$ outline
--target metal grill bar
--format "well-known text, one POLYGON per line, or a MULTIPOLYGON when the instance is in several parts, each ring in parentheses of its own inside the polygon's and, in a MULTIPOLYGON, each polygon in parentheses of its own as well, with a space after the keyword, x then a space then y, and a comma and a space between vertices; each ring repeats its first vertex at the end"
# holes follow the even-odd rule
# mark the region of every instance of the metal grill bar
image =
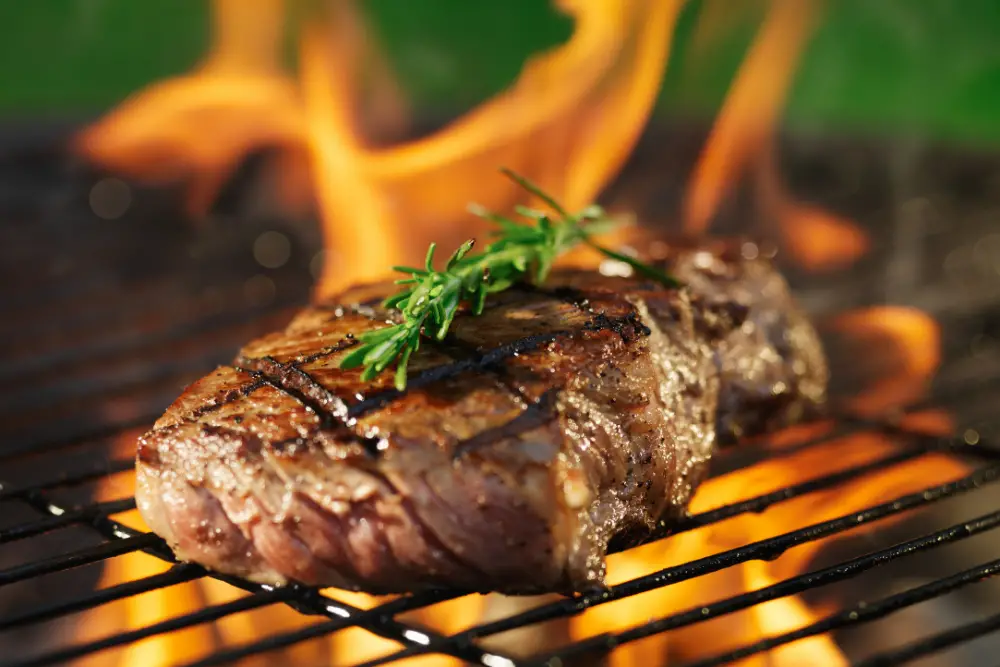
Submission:
MULTIPOLYGON (((302 611, 336 617, 337 629, 365 623, 368 629, 391 639, 406 641, 412 637, 426 638, 427 642, 443 639, 431 630, 409 626, 393 619, 394 615, 435 602, 456 597, 457 593, 436 592, 430 594, 429 600, 418 601, 414 598, 404 598, 368 611, 364 611, 340 601, 296 587, 278 589, 287 598, 281 598, 302 611)), ((142 542, 142 544, 122 551, 122 553, 143 549, 164 559, 173 559, 161 539, 150 533, 139 533, 106 518, 102 522, 117 540, 103 544, 98 548, 76 552, 59 558, 77 565, 84 564, 101 547, 118 546, 142 542)), ((64 650, 71 653, 73 658, 121 644, 215 619, 193 613, 135 631, 64 650), (107 643, 121 637, 128 637, 121 642, 107 643)), ((258 596, 269 596, 275 589, 245 582, 236 578, 219 576, 217 578, 258 596)), ((21 667, 28 665, 57 663, 69 658, 60 653, 39 657, 25 663, 13 663, 21 667)), ((455 657, 478 662, 486 653, 472 647, 454 651, 455 657)), ((218 618, 244 609, 218 605, 223 609, 218 618)), ((35 508, 52 510, 53 504, 44 504, 35 508)), ((34 564, 40 568, 57 559, 34 564)), ((4 572, 0 572, 0 585, 5 584, 4 572)), ((21 571, 9 576, 24 579, 21 571)), ((252 596, 244 600, 258 599, 252 596)))
MULTIPOLYGON (((106 425, 81 430, 72 436, 42 437, 29 441, 6 443, 0 454, 0 463, 24 456, 48 454, 60 449, 77 446, 96 441, 109 439, 128 429, 147 426, 162 414, 162 404, 167 403, 175 396, 176 390, 171 389, 164 397, 150 402, 154 407, 134 417, 106 425)), ((879 428, 890 431, 900 428, 890 423, 867 420, 844 419, 832 432, 780 451, 768 453, 772 457, 788 456, 805 448, 828 442, 831 438, 846 436, 868 428, 879 428)), ((945 406, 961 399, 970 390, 968 386, 948 389, 936 395, 933 403, 945 406)), ((994 377, 978 385, 976 390, 989 391, 1000 386, 1000 377, 994 377)), ((931 404, 931 398, 911 407, 910 411, 922 409, 931 404)), ((983 449, 972 453, 979 455, 993 452, 983 449)), ((746 446, 747 450, 756 447, 751 444, 746 446)), ((0 487, 0 500, 4 497, 0 487)))
MULTIPOLYGON (((0 452, 0 462, 46 462, 43 457, 71 449, 79 457, 120 436, 126 429, 148 426, 177 395, 176 387, 161 386, 202 370, 210 359, 227 357, 245 336, 240 327, 282 315, 298 304, 281 297, 268 307, 245 308, 226 303, 221 310, 162 279, 145 280, 129 287, 130 299, 120 298, 116 281, 80 272, 80 280, 38 277, 28 290, 10 294, 27 325, 13 334, 18 348, 0 375, 1 390, 12 397, 1 412, 18 418, 22 409, 33 411, 29 419, 21 418, 0 452), (128 393, 128 410, 108 410, 112 424, 95 425, 86 412, 101 399, 128 393), (60 318, 65 343, 33 339, 31 332, 51 329, 50 318, 60 318), (72 416, 63 423, 49 423, 41 416, 55 409, 72 416), (114 314, 122 327, 101 331, 103 313, 114 314), (175 304, 185 306, 179 319, 162 317, 163 309, 175 304), (93 301, 96 292, 99 310, 80 307, 81 294, 93 301), (36 383, 24 390, 12 384, 30 379, 36 383), (50 303, 38 300, 43 293, 54 297, 50 303)), ((214 577, 250 594, 245 597, 27 659, 22 665, 54 664, 273 604, 284 604, 316 618, 313 624, 297 630, 260 637, 202 658, 187 667, 218 665, 319 638, 355 626, 400 643, 401 650, 365 665, 383 664, 406 656, 443 653, 481 664, 514 666, 569 659, 729 614, 771 600, 849 579, 859 573, 995 529, 1000 523, 1000 512, 932 532, 826 568, 791 577, 766 588, 721 599, 612 634, 599 635, 526 660, 515 660, 480 647, 479 639, 547 621, 569 618, 590 608, 752 560, 776 558, 787 549, 923 508, 1000 480, 1000 465, 990 465, 964 478, 879 505, 627 581, 605 592, 562 600, 447 636, 398 620, 397 616, 463 595, 459 592, 436 591, 404 596, 365 611, 305 587, 293 586, 276 590, 231 577, 214 577)), ((88 490, 81 486, 133 469, 132 460, 115 460, 100 466, 0 488, 0 501, 23 501, 40 516, 0 531, 0 544, 71 528, 92 530, 104 543, 1 571, 0 585, 16 583, 139 550, 172 563, 172 555, 160 538, 127 528, 109 517, 134 507, 134 500, 55 502, 51 499, 88 490)), ((859 432, 876 430, 897 439, 902 448, 880 458, 704 512, 654 534, 654 539, 766 510, 938 452, 997 462, 1000 450, 908 430, 899 424, 837 415, 835 428, 814 439, 774 451, 750 444, 730 459, 733 470, 756 462, 749 457, 780 458, 859 432)), ((196 565, 176 565, 164 573, 89 592, 0 619, 0 631, 27 628, 150 591, 213 576, 196 565)), ((862 623, 960 587, 997 573, 996 562, 965 571, 953 586, 917 587, 901 603, 890 596, 874 603, 881 614, 834 614, 806 629, 736 649, 751 655, 800 638, 801 632, 826 632, 824 623, 862 623)), ((870 658, 866 665, 896 664, 1000 627, 1000 615, 870 658)), ((1000 376, 938 389, 934 406, 964 402, 969 392, 1000 390, 1000 376)), ((212 280, 227 294, 242 294, 242 281, 212 280)), ((707 660, 729 661, 733 652, 707 660)), ((910 410, 932 406, 928 400, 910 410)))
MULTIPOLYGON (((367 611, 323 595, 313 590, 296 587, 290 587, 285 590, 298 592, 288 603, 300 611, 344 620, 342 627, 351 627, 364 623, 369 631, 403 643, 409 643, 411 637, 418 636, 429 641, 442 641, 442 637, 432 631, 395 621, 394 615, 459 596, 456 592, 432 591, 421 597, 406 597, 367 611)), ((116 545, 143 542, 141 546, 123 550, 122 553, 143 549, 148 553, 173 562, 173 556, 160 538, 150 533, 141 533, 105 517, 92 524, 110 541, 100 546, 105 547, 116 545)), ((220 580, 251 593, 269 592, 271 588, 228 576, 215 576, 220 580)), ((455 648, 450 654, 468 661, 479 662, 487 653, 475 647, 455 648)), ((30 500, 37 511, 52 512, 55 506, 33 496, 30 500)), ((69 555, 73 558, 85 558, 95 550, 83 550, 69 555)), ((0 572, 0 585, 4 585, 3 572, 0 572)), ((50 561, 43 561, 39 566, 50 561)))
POLYGON ((449 647, 469 644, 476 639, 577 614, 590 608, 721 570, 751 560, 772 560, 793 547, 839 533, 973 490, 983 484, 1000 479, 1000 465, 985 468, 958 480, 933 487, 922 492, 905 495, 859 512, 854 512, 777 536, 633 579, 604 591, 542 605, 533 609, 489 623, 481 624, 447 638, 445 643, 411 647, 365 665, 378 665, 433 651, 446 652, 449 647))
POLYGON ((99 426, 79 429, 74 436, 59 435, 52 437, 43 436, 29 441, 16 441, 5 443, 3 450, 0 454, 0 464, 25 457, 51 454, 60 450, 104 440, 108 440, 130 429, 147 426, 158 418, 162 412, 162 407, 145 411, 134 417, 99 426))
POLYGON ((130 497, 90 505, 77 509, 68 511, 62 515, 49 517, 38 521, 23 524, 0 530, 0 544, 12 542, 16 540, 23 539, 68 526, 77 523, 86 522, 102 516, 108 516, 135 509, 135 499, 130 497))
POLYGON ((1000 559, 966 570, 959 573, 870 603, 860 604, 851 609, 839 612, 791 633, 763 640, 736 650, 692 663, 684 667, 715 667, 758 654, 801 639, 826 633, 844 627, 862 622, 876 620, 896 611, 953 591, 1000 573, 1000 559))
MULTIPOLYGON (((265 639, 245 644, 238 647, 230 648, 203 659, 190 662, 179 667, 212 667, 229 663, 234 663, 239 660, 256 655, 283 649, 308 640, 323 637, 350 626, 346 621, 328 620, 299 630, 270 636, 265 639)), ((358 618, 358 623, 365 623, 365 618, 358 618)))
MULTIPOLYGON (((69 404, 64 419, 43 423, 36 428, 32 427, 30 437, 25 428, 11 436, 11 445, 4 450, 18 449, 22 452, 36 455, 51 454, 55 449, 76 446, 76 440, 69 435, 75 431, 83 436, 104 436, 110 439, 116 437, 129 427, 147 427, 161 415, 165 406, 169 405, 177 396, 179 388, 197 377, 192 375, 175 380, 158 390, 150 388, 141 392, 123 392, 107 397, 112 401, 117 399, 125 404, 123 416, 115 429, 91 425, 95 412, 101 410, 100 403, 93 401, 83 401, 69 404), (31 442, 37 446, 51 442, 56 447, 46 450, 37 449, 33 451, 31 442), (84 423, 78 427, 72 426, 77 420, 84 423)), ((32 416, 38 420, 44 419, 49 410, 36 410, 32 416)))
MULTIPOLYGON (((0 454, 0 463, 25 456, 44 454, 57 450, 109 439, 126 430, 146 426, 160 416, 162 409, 158 409, 134 418, 86 431, 75 437, 27 442, 6 446, 0 454)), ((890 433, 897 432, 919 440, 929 447, 963 449, 977 456, 993 454, 1000 457, 1000 450, 992 450, 982 445, 972 448, 960 440, 943 444, 939 438, 928 438, 925 433, 907 431, 892 423, 867 420, 851 420, 845 417, 832 432, 768 454, 770 458, 791 455, 809 447, 825 444, 831 440, 872 429, 884 430, 890 433)), ((5 490, 0 483, 0 500, 7 498, 11 491, 5 490)), ((911 412, 922 408, 922 404, 911 407, 911 412)), ((776 492, 776 496, 783 493, 791 493, 790 489, 776 492)), ((130 462, 121 461, 117 464, 131 466, 130 462)), ((95 469, 94 474, 99 476, 101 471, 95 469)), ((836 480, 847 481, 838 476, 836 480)), ((1000 377, 996 382, 1000 386, 1000 377)), ((958 399, 957 393, 953 398, 958 399)))
POLYGON ((245 310, 213 316, 174 326, 164 332, 129 332, 116 336, 103 337, 82 346, 66 348, 44 355, 33 356, 19 361, 7 362, 0 372, 0 382, 13 383, 50 368, 65 368, 75 363, 99 361, 108 357, 135 353, 173 343, 182 339, 200 335, 220 329, 254 322, 267 317, 280 314, 287 307, 279 308, 270 307, 245 310))
POLYGON ((603 653, 611 650, 619 645, 700 622, 706 621, 769 601, 851 578, 863 572, 900 558, 963 540, 1000 526, 1000 510, 967 522, 911 540, 826 568, 787 579, 771 586, 694 608, 618 633, 600 635, 566 647, 550 654, 541 663, 557 659, 564 660, 590 653, 603 653))
MULTIPOLYGON (((8 308, 12 308, 16 306, 35 306, 39 303, 45 303, 56 298, 61 298, 67 301, 96 288, 106 288, 110 290, 116 287, 105 277, 87 277, 77 281, 71 281, 66 284, 55 283, 40 289, 25 289, 25 285, 17 285, 15 290, 8 293, 3 293, 2 297, 8 308)), ((30 271, 26 274, 31 275, 30 271)))
MULTIPOLYGON (((577 613, 590 606, 636 594, 657 586, 710 572, 755 557, 775 557, 791 546, 881 518, 966 491, 997 478, 1000 465, 979 471, 968 477, 920 494, 913 494, 867 511, 859 523, 855 514, 803 529, 692 563, 623 584, 599 599, 567 600, 492 624, 482 625, 451 637, 428 637, 427 644, 407 642, 411 647, 371 664, 380 664, 389 660, 432 651, 461 655, 474 639, 538 622, 577 613)), ((805 482, 776 492, 726 506, 693 517, 681 529, 688 530, 748 512, 758 511, 779 503, 915 457, 927 452, 925 447, 918 447, 876 461, 805 482)), ((387 618, 398 612, 381 605, 367 612, 354 611, 353 618, 318 624, 296 632, 274 637, 207 658, 203 664, 220 664, 234 658, 275 647, 283 647, 347 627, 366 623, 369 616, 376 615, 387 618)), ((89 561, 94 551, 88 550, 46 561, 57 569, 89 561)), ((129 545, 128 551, 150 547, 156 552, 162 551, 162 544, 154 536, 138 534, 116 525, 114 533, 118 538, 153 537, 152 541, 142 546, 129 545)), ((28 498, 41 511, 52 512, 55 507, 36 496, 39 487, 32 487, 28 498)), ((434 602, 422 596, 405 597, 415 609, 434 602)), ((954 444, 947 440, 943 445, 950 446, 954 444)))
MULTIPOLYGON (((404 597, 365 611, 357 610, 354 618, 342 618, 328 621, 295 631, 273 635, 267 638, 222 651, 198 661, 192 662, 182 667, 211 667, 225 664, 254 655, 288 647, 307 640, 322 637, 345 628, 358 626, 367 627, 368 622, 381 623, 387 618, 423 607, 424 603, 414 597, 404 597)), ((457 648, 451 655, 476 663, 485 664, 483 658, 492 654, 470 645, 457 648)), ((435 634, 417 630, 417 635, 402 635, 403 640, 413 641, 410 637, 419 636, 429 642, 435 634)))
POLYGON ((0 587, 20 581, 80 566, 98 562, 117 556, 151 547, 162 541, 154 534, 143 534, 129 539, 119 539, 51 558, 6 569, 0 571, 0 587))
MULTIPOLYGON (((0 340, 5 345, 36 340, 39 335, 51 332, 51 315, 59 314, 61 332, 78 336, 93 329, 97 337, 107 333, 109 324, 145 321, 152 316, 159 316, 167 327, 177 324, 177 315, 199 319, 246 312, 246 308, 241 305, 218 312, 214 305, 220 303, 227 308, 240 303, 243 286, 228 279, 226 267, 220 265, 219 270, 201 274, 199 279, 219 287, 218 297, 207 298, 196 290, 179 291, 174 281, 152 281, 129 285, 129 301, 123 304, 116 296, 120 286, 113 286, 103 295, 88 295, 87 299, 66 298, 64 283, 55 285, 56 299, 49 300, 19 284, 14 297, 25 297, 25 305, 32 307, 31 319, 16 328, 0 333, 0 340), (42 313, 36 312, 39 306, 46 310, 42 313)), ((278 307, 295 307, 299 294, 279 294, 275 301, 278 307)), ((273 305, 263 309, 275 309, 273 305)))
MULTIPOLYGON (((877 419, 859 416, 849 411, 833 411, 836 423, 830 432, 775 451, 768 449, 765 440, 739 446, 743 455, 754 452, 771 460, 793 455, 805 449, 819 445, 866 430, 877 430, 889 434, 901 435, 920 440, 928 437, 926 433, 909 429, 900 421, 904 416, 932 408, 951 409, 967 399, 970 393, 992 394, 1000 390, 1000 375, 981 379, 974 384, 960 382, 937 387, 934 392, 890 415, 877 419)), ((964 441, 958 440, 953 443, 975 457, 1000 457, 1000 447, 989 448, 969 447, 964 441)))
POLYGON ((924 455, 925 451, 918 447, 895 454, 889 455, 871 462, 862 464, 786 487, 773 492, 721 506, 713 510, 691 515, 679 522, 675 529, 665 528, 662 534, 654 537, 661 537, 702 527, 744 514, 762 512, 774 505, 791 500, 806 494, 832 488, 866 474, 889 468, 924 455))
MULTIPOLYGON (((189 312, 198 316, 205 316, 199 309, 205 305, 198 294, 177 295, 175 286, 155 283, 130 286, 130 293, 137 303, 134 307, 124 309, 116 302, 83 303, 78 301, 58 302, 49 307, 62 314, 61 331, 77 335, 88 332, 88 327, 94 327, 96 336, 107 331, 108 322, 131 320, 145 317, 151 314, 175 311, 189 312)), ((0 332, 0 344, 7 345, 36 340, 50 330, 50 322, 43 318, 37 318, 37 321, 28 322, 23 326, 0 332)))
POLYGON ((282 588, 262 592, 225 603, 211 606, 138 629, 121 633, 91 642, 70 647, 18 663, 19 667, 42 667, 46 665, 61 664, 102 650, 122 646, 146 638, 217 620, 233 614, 275 604, 288 599, 293 595, 290 589, 282 588))
POLYGON ((909 644, 899 649, 882 653, 859 662, 855 667, 889 667, 906 663, 918 658, 926 656, 976 638, 1000 629, 1000 613, 984 619, 937 634, 920 641, 909 644))
POLYGON ((212 367, 221 360, 225 359, 229 348, 219 348, 197 356, 166 363, 154 368, 125 368, 110 374, 94 377, 67 385, 44 386, 31 390, 25 390, 6 398, 0 413, 0 418, 31 409, 49 409, 76 401, 92 400, 94 396, 109 396, 150 388, 157 389, 212 367))
MULTIPOLYGON (((132 418, 102 426, 81 430, 77 435, 69 437, 42 438, 18 443, 6 443, 0 454, 0 463, 25 456, 47 454, 59 449, 78 446, 97 441, 110 439, 129 429, 147 426, 162 414, 162 407, 158 403, 156 408, 132 418)), ((926 434, 908 431, 896 423, 853 418, 849 415, 838 415, 840 420, 832 432, 777 451, 768 452, 768 458, 789 456, 809 447, 823 444, 835 438, 843 437, 869 429, 877 429, 892 433, 906 434, 910 437, 926 439, 926 434)), ((970 391, 968 387, 955 389, 934 396, 933 404, 946 408, 951 403, 962 399, 965 392, 970 391)), ((1000 456, 1000 450, 990 450, 982 446, 971 448, 958 439, 952 445, 959 448, 965 448, 977 456, 991 455, 1000 456)), ((995 377, 975 389, 987 391, 1000 387, 1000 377, 995 377)), ((908 412, 915 412, 932 404, 929 398, 908 408, 908 412)), ((753 443, 743 447, 748 451, 756 447, 753 443)), ((0 501, 6 496, 0 484, 0 501)), ((176 390, 171 389, 168 395, 176 395, 176 390)), ((942 447, 942 443, 935 442, 935 446, 942 447)))
MULTIPOLYGON (((437 637, 416 631, 417 635, 428 638, 427 644, 406 641, 411 647, 371 664, 378 664, 406 656, 430 652, 442 652, 478 661, 487 653, 479 650, 480 656, 466 654, 474 639, 538 622, 573 614, 593 605, 639 593, 651 588, 703 574, 756 557, 775 557, 790 546, 814 539, 966 491, 997 478, 1000 466, 984 469, 968 477, 924 493, 908 496, 867 511, 860 523, 854 514, 718 555, 627 583, 612 590, 610 595, 599 600, 584 598, 557 603, 491 624, 482 625, 451 637, 437 637)), ((735 503, 693 517, 680 528, 688 530, 748 512, 758 511, 804 494, 835 486, 839 483, 917 457, 928 450, 922 446, 755 498, 735 503)), ((365 625, 370 617, 390 618, 398 612, 382 605, 367 612, 355 610, 352 618, 321 623, 299 631, 275 636, 207 658, 198 664, 220 664, 242 656, 289 645, 355 625, 365 625)), ((0 584, 11 578, 26 578, 42 572, 54 571, 119 554, 114 541, 95 550, 83 550, 34 565, 28 573, 22 568, 0 574, 0 584)), ((150 535, 135 534, 127 540, 119 539, 133 534, 118 525, 114 532, 125 548, 120 553, 147 547, 159 552, 163 546, 158 539, 150 535), (134 542, 137 537, 152 538, 140 545, 134 542)), ((14 495, 25 498, 39 509, 48 513, 62 511, 38 496, 46 484, 12 490, 14 495)), ((422 596, 404 598, 416 609, 434 602, 422 596)), ((76 477, 63 477, 52 482, 54 486, 75 482, 76 477)), ((415 631, 403 629, 400 636, 405 639, 415 631)), ((955 443, 946 441, 937 444, 952 448, 955 443)), ((103 644, 93 643, 94 649, 104 648, 103 644)), ((46 617, 36 616, 36 622, 46 617)))
POLYGON ((48 605, 25 613, 0 620, 0 631, 43 622, 51 621, 66 615, 90 609, 105 604, 150 591, 194 580, 206 575, 202 567, 183 564, 175 566, 165 573, 151 576, 99 590, 69 600, 48 605))
POLYGON ((96 480, 111 475, 128 471, 134 467, 134 462, 130 459, 119 459, 103 463, 92 469, 68 474, 63 473, 50 480, 21 487, 6 487, 0 484, 0 501, 26 498, 32 494, 57 488, 77 485, 96 480))

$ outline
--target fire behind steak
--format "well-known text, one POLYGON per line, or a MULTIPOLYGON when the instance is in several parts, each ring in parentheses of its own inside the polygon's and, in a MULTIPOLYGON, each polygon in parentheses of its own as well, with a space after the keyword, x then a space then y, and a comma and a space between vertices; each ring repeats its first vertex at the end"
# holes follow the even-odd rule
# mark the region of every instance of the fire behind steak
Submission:
POLYGON ((634 540, 681 515, 717 444, 717 422, 724 441, 792 420, 822 401, 827 372, 815 333, 793 305, 783 280, 765 260, 744 260, 734 244, 673 245, 640 238, 645 254, 690 284, 679 291, 650 282, 580 270, 556 271, 542 288, 519 286, 491 297, 482 316, 458 316, 445 343, 426 343, 411 360, 408 391, 396 392, 389 372, 369 383, 337 366, 361 332, 382 326, 390 315, 374 305, 392 289, 391 284, 360 287, 302 311, 286 330, 249 343, 235 361, 190 386, 139 443, 137 500, 147 524, 170 543, 179 558, 269 584, 289 580, 383 592, 401 592, 433 587, 516 593, 578 590, 602 585, 608 540, 634 540))

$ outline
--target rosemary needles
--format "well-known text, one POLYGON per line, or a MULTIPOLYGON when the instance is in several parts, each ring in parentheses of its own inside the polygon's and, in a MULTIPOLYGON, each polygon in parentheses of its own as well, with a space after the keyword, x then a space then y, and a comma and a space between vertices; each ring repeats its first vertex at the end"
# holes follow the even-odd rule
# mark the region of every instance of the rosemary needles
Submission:
POLYGON ((556 258, 580 244, 589 245, 607 256, 629 264, 637 272, 671 286, 679 284, 664 273, 633 258, 598 245, 591 238, 615 225, 598 206, 591 206, 576 214, 570 214, 557 202, 529 181, 505 168, 503 173, 547 204, 555 214, 517 206, 515 211, 532 225, 474 207, 472 212, 494 223, 498 228, 493 234, 494 240, 479 253, 472 253, 474 240, 467 241, 454 251, 441 271, 434 267, 436 244, 430 244, 423 267, 395 266, 393 270, 409 276, 396 281, 402 290, 383 301, 383 306, 399 310, 402 322, 358 335, 359 345, 341 360, 340 367, 346 369, 363 367, 362 380, 371 380, 395 362, 395 385, 400 391, 406 387, 408 360, 419 347, 422 335, 443 340, 462 304, 468 304, 475 315, 481 314, 488 295, 502 291, 519 281, 529 279, 536 284, 544 283, 556 258))

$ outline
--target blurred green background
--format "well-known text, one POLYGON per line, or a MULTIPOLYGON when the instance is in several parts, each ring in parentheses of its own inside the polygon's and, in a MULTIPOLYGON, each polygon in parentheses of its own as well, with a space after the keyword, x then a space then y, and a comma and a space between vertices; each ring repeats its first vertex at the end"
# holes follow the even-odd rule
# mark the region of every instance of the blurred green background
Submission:
MULTIPOLYGON (((1000 0, 829 0, 826 15, 801 64, 787 112, 789 124, 841 130, 918 134, 964 142, 1000 144, 1000 0)), ((204 51, 209 33, 207 0, 6 0, 0 4, 0 114, 17 117, 99 112, 151 80, 187 71, 204 51)), ((552 9, 547 0, 367 0, 366 5, 418 110, 434 113, 455 113, 503 88, 514 79, 526 55, 565 40, 572 23, 552 9)), ((664 84, 659 113, 706 116, 716 109, 751 37, 753 24, 734 31, 711 56, 698 62, 698 77, 680 76, 680 64, 700 2, 689 2, 679 25, 673 58, 664 84)))

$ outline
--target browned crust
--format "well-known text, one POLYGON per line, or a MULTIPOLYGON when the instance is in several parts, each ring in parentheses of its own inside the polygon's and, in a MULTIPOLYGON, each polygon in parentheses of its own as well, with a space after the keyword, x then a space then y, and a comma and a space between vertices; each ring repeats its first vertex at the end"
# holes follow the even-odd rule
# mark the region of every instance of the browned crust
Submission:
MULTIPOLYGON (((741 334, 746 321, 768 324, 767 308, 793 309, 781 276, 742 265, 720 283, 744 280, 767 289, 766 298, 748 302, 703 276, 684 253, 652 259, 685 274, 696 286, 678 291, 638 279, 612 278, 585 271, 556 271, 544 289, 521 286, 491 297, 482 316, 458 316, 446 341, 425 343, 411 361, 407 391, 395 390, 390 372, 364 383, 358 371, 337 368, 360 335, 391 320, 377 305, 392 285, 366 285, 302 311, 286 329, 246 344, 235 361, 190 386, 138 444, 139 507, 151 528, 168 540, 178 556, 222 571, 273 583, 294 580, 384 593, 440 586, 512 592, 571 591, 602 584, 606 546, 613 536, 632 541, 681 513, 702 476, 716 440, 717 404, 729 354, 772 343, 765 336, 741 334)), ((793 350, 754 377, 769 383, 807 352, 793 350)), ((734 395, 722 389, 723 400, 746 400, 759 386, 740 386, 734 395)), ((763 425, 789 419, 779 403, 763 425)))

